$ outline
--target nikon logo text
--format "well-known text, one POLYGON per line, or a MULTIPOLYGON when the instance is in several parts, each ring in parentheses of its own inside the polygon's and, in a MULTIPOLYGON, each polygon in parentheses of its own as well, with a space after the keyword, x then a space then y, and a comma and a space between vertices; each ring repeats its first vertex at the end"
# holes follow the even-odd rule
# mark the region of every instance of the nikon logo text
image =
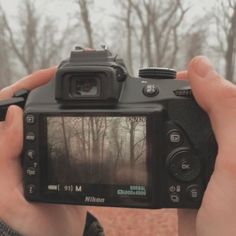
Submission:
POLYGON ((85 198, 85 202, 94 203, 104 203, 105 202, 105 198, 99 198, 92 196, 86 196, 85 198))

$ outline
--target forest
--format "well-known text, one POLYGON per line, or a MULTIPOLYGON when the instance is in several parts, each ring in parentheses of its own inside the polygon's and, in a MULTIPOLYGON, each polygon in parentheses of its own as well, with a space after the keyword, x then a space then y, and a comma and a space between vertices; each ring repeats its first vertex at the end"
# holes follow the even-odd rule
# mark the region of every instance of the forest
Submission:
POLYGON ((0 0, 0 42, 1 46, 0 55, 1 62, 0 69, 0 89, 34 71, 54 65, 58 65, 60 61, 68 57, 70 51, 76 45, 92 48, 98 48, 105 43, 114 53, 118 53, 125 61, 130 73, 136 75, 139 67, 152 66, 170 67, 179 70, 185 69, 190 59, 197 55, 202 54, 208 56, 213 62, 219 72, 229 80, 234 81, 235 73, 236 39, 236 0, 221 0, 196 2, 192 0, 107 0, 103 1, 89 0, 70 0, 66 1, 60 0, 46 1, 32 0, 12 1, 0 0), (12 13, 10 9, 16 9, 12 13), (56 9, 60 6, 61 11, 56 9))
POLYGON ((47 133, 49 168, 49 179, 55 183, 88 183, 121 185, 142 184, 147 184, 146 141, 146 124, 145 117, 47 117, 47 133))
MULTIPOLYGON (((43 68, 59 65, 61 61, 69 57, 70 51, 77 45, 87 48, 98 48, 102 45, 106 45, 111 51, 123 58, 131 75, 137 76, 139 68, 150 66, 169 67, 179 70, 186 70, 188 63, 194 56, 205 55, 211 60, 217 71, 229 81, 236 82, 235 74, 236 58, 236 0, 207 0, 203 1, 189 0, 52 0, 0 0, 0 90, 25 76, 43 68)), ((146 145, 146 134, 145 121, 128 120, 123 117, 110 118, 98 117, 48 117, 47 136, 48 146, 49 182, 53 184, 58 182, 65 183, 77 184, 78 180, 86 184, 99 183, 123 185, 124 184, 145 185, 147 180, 146 145)), ((91 207, 87 210, 95 215, 105 228, 106 234, 110 236, 129 235, 144 235, 177 236, 178 222, 177 211, 172 209, 155 210, 91 207)))

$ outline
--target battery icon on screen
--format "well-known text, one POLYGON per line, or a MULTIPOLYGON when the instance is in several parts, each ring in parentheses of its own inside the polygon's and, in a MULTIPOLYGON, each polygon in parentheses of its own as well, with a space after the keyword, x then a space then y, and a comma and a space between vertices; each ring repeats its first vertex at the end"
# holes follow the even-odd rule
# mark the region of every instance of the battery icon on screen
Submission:
POLYGON ((59 191, 59 185, 48 185, 48 190, 53 191, 59 191))

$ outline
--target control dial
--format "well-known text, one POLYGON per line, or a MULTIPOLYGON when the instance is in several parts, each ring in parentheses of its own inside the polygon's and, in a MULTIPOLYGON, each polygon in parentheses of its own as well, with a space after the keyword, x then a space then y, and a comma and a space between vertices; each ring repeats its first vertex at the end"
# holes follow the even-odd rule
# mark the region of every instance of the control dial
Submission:
POLYGON ((143 68, 139 70, 139 77, 143 78, 160 79, 175 79, 176 77, 176 71, 173 69, 157 67, 149 67, 147 68, 143 68))
POLYGON ((181 148, 173 151, 169 156, 167 162, 167 166, 169 170, 173 177, 181 181, 188 182, 193 180, 199 176, 201 170, 201 166, 199 157, 194 154, 190 149, 181 149, 181 148))

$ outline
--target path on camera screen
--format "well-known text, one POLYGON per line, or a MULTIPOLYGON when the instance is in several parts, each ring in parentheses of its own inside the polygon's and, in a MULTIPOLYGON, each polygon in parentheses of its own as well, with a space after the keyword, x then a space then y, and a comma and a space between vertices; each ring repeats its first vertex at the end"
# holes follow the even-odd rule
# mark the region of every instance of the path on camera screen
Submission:
POLYGON ((49 174, 49 180, 56 182, 61 182, 65 181, 79 183, 125 184, 129 183, 134 184, 146 184, 147 180, 146 165, 146 122, 145 117, 134 117, 49 117, 47 130, 48 138, 48 151, 50 171, 49 174))
POLYGON ((92 207, 88 210, 97 217, 103 226, 105 231, 105 235, 112 236, 135 236, 139 235, 146 236, 177 236, 177 215, 176 210, 171 209, 157 210, 130 209, 115 208, 92 207))

